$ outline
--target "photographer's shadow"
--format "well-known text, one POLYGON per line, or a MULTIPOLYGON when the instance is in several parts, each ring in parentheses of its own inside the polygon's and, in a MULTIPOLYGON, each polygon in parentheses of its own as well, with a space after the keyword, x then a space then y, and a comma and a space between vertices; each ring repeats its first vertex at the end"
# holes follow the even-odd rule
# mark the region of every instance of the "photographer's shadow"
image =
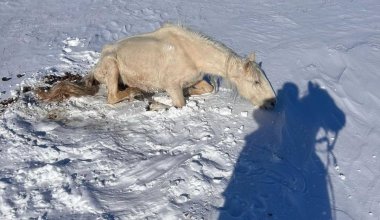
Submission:
POLYGON ((337 163, 333 150, 338 134, 345 124, 345 114, 337 106, 329 94, 317 84, 309 82, 308 87, 308 93, 300 98, 297 86, 292 83, 286 83, 278 92, 278 103, 274 111, 255 111, 254 117, 260 127, 245 138, 246 144, 239 156, 231 180, 223 194, 225 198, 225 205, 220 211, 219 219, 278 219, 282 220, 315 219, 321 220, 333 218, 332 208, 334 204, 333 190, 326 167, 337 163), (327 164, 323 164, 316 152, 317 142, 324 147, 320 151, 327 151, 327 164))

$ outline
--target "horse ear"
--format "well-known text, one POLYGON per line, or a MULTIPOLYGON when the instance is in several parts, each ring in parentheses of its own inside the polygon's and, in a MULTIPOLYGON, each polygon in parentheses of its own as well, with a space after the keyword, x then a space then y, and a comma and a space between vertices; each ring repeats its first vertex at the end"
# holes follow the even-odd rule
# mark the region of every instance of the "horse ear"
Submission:
POLYGON ((251 62, 255 62, 256 55, 254 54, 256 53, 252 53, 248 55, 244 63, 244 70, 247 72, 251 62))
POLYGON ((250 54, 249 54, 247 58, 248 58, 249 61, 254 62, 255 62, 256 58, 256 56, 254 52, 250 54))
POLYGON ((250 65, 250 60, 247 59, 244 63, 243 68, 245 72, 248 72, 248 69, 250 65))

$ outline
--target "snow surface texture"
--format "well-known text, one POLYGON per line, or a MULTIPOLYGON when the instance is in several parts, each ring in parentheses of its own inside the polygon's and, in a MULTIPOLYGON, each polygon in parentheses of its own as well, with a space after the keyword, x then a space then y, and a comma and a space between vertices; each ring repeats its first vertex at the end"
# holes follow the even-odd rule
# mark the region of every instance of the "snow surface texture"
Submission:
MULTIPOLYGON (((45 104, 36 102, 32 93, 22 94, 19 100, 1 114, 0 131, 0 219, 272 219, 380 219, 380 119, 378 115, 380 111, 380 4, 378 0, 346 1, 325 0, 311 1, 298 0, 290 1, 259 0, 253 1, 109 1, 38 1, 0 0, 0 98, 5 99, 14 94, 17 88, 34 84, 44 74, 61 74, 65 71, 84 73, 94 65, 103 44, 128 36, 154 30, 166 21, 178 22, 207 34, 224 43, 240 54, 247 54, 254 50, 279 97, 279 104, 274 112, 255 111, 248 102, 234 96, 231 90, 222 87, 219 93, 189 98, 186 107, 159 112, 146 112, 144 101, 125 102, 112 106, 106 104, 104 89, 93 97, 74 98, 59 104, 45 104)), ((162 94, 156 98, 164 99, 162 94)))

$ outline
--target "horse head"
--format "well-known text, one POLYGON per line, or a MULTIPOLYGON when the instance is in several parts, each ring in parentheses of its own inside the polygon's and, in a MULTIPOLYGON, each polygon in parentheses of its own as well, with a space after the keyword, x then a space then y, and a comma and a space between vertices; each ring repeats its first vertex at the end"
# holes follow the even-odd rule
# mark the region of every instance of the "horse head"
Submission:
POLYGON ((234 76, 231 76, 232 80, 235 84, 240 95, 244 97, 254 105, 264 109, 273 109, 276 103, 276 95, 271 85, 260 66, 255 60, 255 55, 251 53, 246 59, 242 59, 239 65, 236 66, 237 69, 234 72, 234 76))

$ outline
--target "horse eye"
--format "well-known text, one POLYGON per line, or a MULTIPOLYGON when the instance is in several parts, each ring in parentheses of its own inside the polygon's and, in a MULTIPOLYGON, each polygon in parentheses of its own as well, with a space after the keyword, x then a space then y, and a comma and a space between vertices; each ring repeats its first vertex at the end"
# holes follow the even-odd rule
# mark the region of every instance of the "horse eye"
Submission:
POLYGON ((257 80, 253 82, 257 85, 261 83, 257 80))

